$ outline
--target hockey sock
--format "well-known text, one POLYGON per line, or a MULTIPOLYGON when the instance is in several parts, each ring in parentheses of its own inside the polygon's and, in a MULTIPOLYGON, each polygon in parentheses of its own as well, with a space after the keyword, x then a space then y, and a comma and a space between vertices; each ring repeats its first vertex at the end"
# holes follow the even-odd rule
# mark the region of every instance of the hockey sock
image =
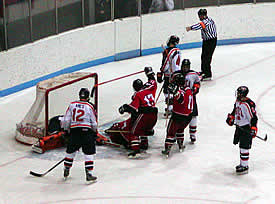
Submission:
POLYGON ((146 150, 148 149, 148 138, 143 136, 140 137, 141 141, 140 148, 146 150))
POLYGON ((68 153, 67 152, 65 158, 64 163, 64 167, 67 168, 71 168, 73 163, 74 158, 76 154, 76 152, 70 154, 68 153))
POLYGON ((184 133, 176 133, 176 138, 178 143, 182 144, 184 140, 184 133))
POLYGON ((247 149, 240 148, 240 165, 243 166, 248 166, 249 154, 249 150, 247 149))
POLYGON ((94 155, 85 155, 87 154, 84 155, 85 159, 85 170, 91 174, 92 171, 94 167, 94 163, 95 157, 94 155))
POLYGON ((165 141, 165 149, 170 149, 175 142, 175 138, 172 136, 167 136, 166 140, 165 141))
POLYGON ((132 136, 131 139, 131 149, 135 151, 135 150, 139 150, 140 148, 140 141, 139 137, 135 136, 132 136))
POLYGON ((195 137, 196 136, 197 126, 197 117, 195 116, 193 116, 191 122, 190 120, 189 129, 190 137, 195 137))

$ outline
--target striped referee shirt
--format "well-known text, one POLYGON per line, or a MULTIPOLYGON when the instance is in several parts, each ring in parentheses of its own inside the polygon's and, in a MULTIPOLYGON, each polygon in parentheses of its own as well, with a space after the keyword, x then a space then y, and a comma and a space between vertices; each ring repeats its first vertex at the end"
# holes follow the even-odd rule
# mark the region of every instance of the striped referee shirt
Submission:
POLYGON ((206 17, 208 18, 204 19, 200 22, 196 24, 191 26, 191 30, 201 30, 201 36, 203 40, 209 40, 215 38, 217 38, 217 34, 215 22, 210 17, 206 17))

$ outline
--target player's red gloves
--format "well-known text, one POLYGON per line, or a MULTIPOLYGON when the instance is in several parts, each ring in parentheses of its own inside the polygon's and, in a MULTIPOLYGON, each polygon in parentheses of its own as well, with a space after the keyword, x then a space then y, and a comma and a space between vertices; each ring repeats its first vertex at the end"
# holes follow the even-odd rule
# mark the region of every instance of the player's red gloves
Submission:
POLYGON ((235 117, 229 113, 227 117, 226 122, 229 126, 233 126, 235 117))
POLYGON ((257 134, 257 127, 251 127, 250 136, 251 134, 252 138, 255 138, 257 134))
POLYGON ((193 85, 193 94, 195 95, 199 92, 200 84, 196 83, 193 85))

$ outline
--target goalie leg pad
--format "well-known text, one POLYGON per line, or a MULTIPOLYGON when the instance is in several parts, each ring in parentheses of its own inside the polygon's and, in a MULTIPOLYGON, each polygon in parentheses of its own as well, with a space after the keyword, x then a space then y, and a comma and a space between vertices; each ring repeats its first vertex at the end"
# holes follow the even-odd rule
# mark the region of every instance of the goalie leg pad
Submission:
POLYGON ((64 141, 64 132, 60 132, 55 134, 43 137, 44 138, 39 139, 39 142, 32 146, 32 150, 35 152, 39 153, 43 153, 48 150, 55 149, 64 146, 65 142, 64 141))

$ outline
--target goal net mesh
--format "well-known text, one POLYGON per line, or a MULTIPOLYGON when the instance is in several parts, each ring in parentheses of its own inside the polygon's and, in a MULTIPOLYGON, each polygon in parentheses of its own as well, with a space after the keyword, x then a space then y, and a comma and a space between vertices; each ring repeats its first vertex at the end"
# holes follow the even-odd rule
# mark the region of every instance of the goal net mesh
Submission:
MULTIPOLYGON (((33 104, 30 109, 27 113, 24 118, 20 123, 16 124, 16 140, 22 143, 27 144, 33 144, 37 142, 39 138, 46 136, 47 134, 48 123, 51 118, 60 115, 64 115, 68 106, 71 102, 79 99, 78 93, 81 88, 87 88, 91 91, 94 86, 97 82, 97 73, 81 72, 65 74, 43 81, 39 82, 36 86, 36 98, 33 104)), ((92 102, 97 108, 97 89, 95 89, 94 96, 90 98, 90 102, 92 102)))

